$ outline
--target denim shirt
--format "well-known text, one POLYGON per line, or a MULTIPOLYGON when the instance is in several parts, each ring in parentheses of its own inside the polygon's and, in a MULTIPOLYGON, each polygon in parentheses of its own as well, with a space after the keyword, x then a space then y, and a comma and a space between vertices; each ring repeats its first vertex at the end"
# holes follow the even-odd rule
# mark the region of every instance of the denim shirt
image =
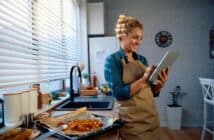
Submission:
MULTIPOLYGON (((105 79, 107 83, 110 87, 113 93, 117 100, 126 100, 131 98, 130 93, 130 82, 129 84, 125 84, 122 80, 123 74, 123 68, 122 61, 120 61, 124 58, 127 63, 128 60, 125 52, 121 49, 107 57, 105 62, 104 69, 104 73, 105 79)), ((133 57, 135 60, 139 60, 141 62, 146 66, 148 66, 148 64, 147 59, 143 56, 139 54, 135 53, 133 53, 133 57)))

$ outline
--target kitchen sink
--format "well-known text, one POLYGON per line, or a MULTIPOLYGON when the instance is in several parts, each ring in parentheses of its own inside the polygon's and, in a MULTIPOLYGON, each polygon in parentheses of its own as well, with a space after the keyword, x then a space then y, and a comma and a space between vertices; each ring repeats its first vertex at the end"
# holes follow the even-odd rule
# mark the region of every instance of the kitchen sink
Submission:
POLYGON ((83 107, 87 107, 88 110, 112 110, 114 102, 114 100, 109 100, 93 101, 77 101, 73 102, 69 100, 68 101, 64 103, 55 109, 55 110, 60 111, 65 111, 76 110, 78 108, 83 107))

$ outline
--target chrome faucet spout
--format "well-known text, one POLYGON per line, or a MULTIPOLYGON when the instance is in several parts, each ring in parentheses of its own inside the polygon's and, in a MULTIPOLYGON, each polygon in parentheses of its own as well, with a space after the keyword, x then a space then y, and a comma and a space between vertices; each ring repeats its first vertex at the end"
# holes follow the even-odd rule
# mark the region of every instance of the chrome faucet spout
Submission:
POLYGON ((74 101, 74 95, 73 82, 73 72, 75 68, 77 68, 78 76, 80 80, 80 84, 81 83, 81 79, 82 75, 81 77, 81 71, 79 67, 80 66, 74 65, 76 66, 72 66, 70 72, 70 99, 73 103, 74 101))

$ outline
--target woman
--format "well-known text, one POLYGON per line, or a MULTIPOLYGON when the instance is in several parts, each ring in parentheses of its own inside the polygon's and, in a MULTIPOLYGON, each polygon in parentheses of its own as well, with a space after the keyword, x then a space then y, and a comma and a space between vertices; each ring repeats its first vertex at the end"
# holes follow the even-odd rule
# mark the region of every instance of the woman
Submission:
POLYGON ((137 20, 131 17, 128 17, 124 15, 120 15, 117 22, 115 31, 118 38, 120 42, 120 50, 114 53, 107 57, 105 64, 104 72, 105 78, 107 82, 111 88, 115 97, 116 97, 118 105, 117 108, 119 113, 119 117, 123 120, 127 121, 126 125, 120 129, 120 133, 122 140, 160 140, 160 130, 159 119, 158 115, 154 101, 154 96, 158 96, 159 93, 166 81, 168 76, 168 69, 161 71, 154 85, 148 82, 148 78, 156 66, 148 67, 147 59, 143 56, 137 53, 137 49, 138 49, 143 38, 143 25, 137 20))

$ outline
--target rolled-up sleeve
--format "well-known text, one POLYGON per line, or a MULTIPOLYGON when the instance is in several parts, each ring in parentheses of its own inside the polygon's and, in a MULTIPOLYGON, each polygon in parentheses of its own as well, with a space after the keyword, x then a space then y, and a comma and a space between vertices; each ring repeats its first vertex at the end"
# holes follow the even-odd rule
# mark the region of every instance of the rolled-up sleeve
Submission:
POLYGON ((104 73, 105 79, 107 83, 110 87, 112 90, 113 95, 114 95, 117 100, 126 100, 131 98, 130 93, 130 84, 124 84, 122 80, 122 72, 123 74, 122 67, 122 63, 121 65, 120 60, 116 59, 113 55, 111 55, 106 58, 106 59, 104 67, 104 73))

